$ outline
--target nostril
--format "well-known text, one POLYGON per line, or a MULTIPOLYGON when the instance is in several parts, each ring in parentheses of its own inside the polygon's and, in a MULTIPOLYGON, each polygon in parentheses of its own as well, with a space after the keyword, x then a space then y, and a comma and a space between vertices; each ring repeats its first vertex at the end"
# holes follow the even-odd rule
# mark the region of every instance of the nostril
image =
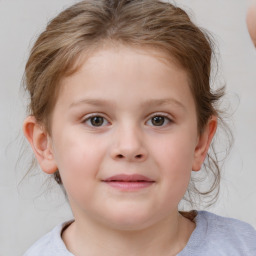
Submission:
MULTIPOLYGON (((139 155, 135 155, 135 159, 142 159, 143 158, 143 154, 137 154, 139 155)), ((119 154, 115 156, 119 159, 121 159, 125 158, 125 156, 121 154, 119 154)))

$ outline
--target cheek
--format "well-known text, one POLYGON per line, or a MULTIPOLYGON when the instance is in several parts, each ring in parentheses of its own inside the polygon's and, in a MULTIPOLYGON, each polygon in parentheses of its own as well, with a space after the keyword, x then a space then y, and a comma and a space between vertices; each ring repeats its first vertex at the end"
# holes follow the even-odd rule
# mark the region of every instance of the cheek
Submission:
POLYGON ((158 138, 154 140, 152 148, 154 152, 153 155, 156 155, 156 159, 158 159, 159 165, 163 165, 166 167, 163 169, 169 168, 171 172, 176 173, 179 169, 179 172, 177 173, 191 171, 194 158, 195 149, 196 143, 196 136, 191 133, 187 132, 188 133, 179 132, 181 133, 175 133, 170 135, 166 137, 165 136, 158 138))
POLYGON ((96 179, 99 170, 102 157, 104 157, 105 149, 104 145, 101 143, 93 142, 88 138, 84 139, 76 134, 76 136, 61 136, 56 139, 55 148, 55 157, 65 189, 69 192, 69 190, 82 188, 84 189, 89 188, 92 183, 92 179, 96 179))
POLYGON ((180 146, 179 150, 180 154, 177 152, 178 148, 175 149, 173 148, 170 149, 165 151, 165 155, 164 156, 163 161, 165 164, 159 169, 163 171, 164 181, 169 189, 171 190, 178 191, 178 193, 183 195, 187 189, 190 179, 192 169, 192 165, 193 159, 190 152, 187 151, 187 148, 181 148, 180 146))
POLYGON ((162 140, 155 141, 154 153, 152 154, 155 155, 155 161, 161 173, 160 176, 162 181, 165 185, 163 187, 165 190, 166 195, 168 195, 168 200, 180 200, 183 196, 187 189, 190 179, 194 157, 194 150, 195 144, 193 136, 187 136, 183 134, 179 136, 175 135, 176 136, 170 136, 162 140))

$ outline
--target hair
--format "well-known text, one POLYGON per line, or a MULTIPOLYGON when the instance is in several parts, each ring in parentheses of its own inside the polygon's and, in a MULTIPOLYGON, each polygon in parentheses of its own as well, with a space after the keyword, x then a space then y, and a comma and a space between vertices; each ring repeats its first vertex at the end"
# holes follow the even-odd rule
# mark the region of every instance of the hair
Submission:
MULTIPOLYGON (((185 11, 169 3, 156 0, 86 0, 75 4, 62 12, 48 24, 44 32, 39 36, 32 49, 25 68, 24 85, 30 96, 30 102, 28 108, 28 113, 36 118, 37 122, 43 125, 48 133, 51 134, 51 115, 58 95, 60 80, 78 70, 80 65, 79 60, 81 56, 89 55, 107 43, 121 44, 131 47, 146 47, 164 52, 167 59, 175 60, 187 73, 189 80, 189 85, 195 102, 198 122, 198 132, 201 133, 209 120, 214 115, 221 119, 215 103, 224 95, 224 87, 214 91, 210 88, 211 72, 214 45, 210 36, 192 22, 185 11)), ((210 201, 215 200, 219 191, 220 171, 217 155, 212 144, 212 149, 208 154, 204 166, 205 171, 213 175, 212 182, 209 186, 207 191, 199 191, 192 177, 188 192, 188 200, 192 203, 194 195, 212 196, 210 201)), ((58 170, 54 176, 57 183, 62 184, 58 170)))

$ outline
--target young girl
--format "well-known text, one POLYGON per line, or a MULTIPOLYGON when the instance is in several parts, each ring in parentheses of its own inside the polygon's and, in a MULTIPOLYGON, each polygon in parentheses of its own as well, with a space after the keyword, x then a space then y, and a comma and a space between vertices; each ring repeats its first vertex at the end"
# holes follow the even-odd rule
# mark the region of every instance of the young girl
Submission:
POLYGON ((95 255, 128 256, 215 255, 256 255, 256 231, 249 225, 237 220, 220 217, 205 211, 180 212, 177 207, 187 191, 192 194, 191 188, 200 193, 191 179, 191 172, 210 170, 214 175, 208 194, 218 187, 219 170, 216 156, 207 153, 220 119, 216 105, 223 93, 223 89, 215 92, 210 88, 210 80, 212 49, 209 37, 193 24, 184 11, 170 4, 154 0, 84 0, 64 11, 51 21, 35 43, 26 66, 26 88, 30 95, 29 115, 25 120, 23 129, 42 170, 53 177, 65 189, 75 219, 58 226, 33 245, 24 255, 29 256, 73 255, 78 256, 95 255))

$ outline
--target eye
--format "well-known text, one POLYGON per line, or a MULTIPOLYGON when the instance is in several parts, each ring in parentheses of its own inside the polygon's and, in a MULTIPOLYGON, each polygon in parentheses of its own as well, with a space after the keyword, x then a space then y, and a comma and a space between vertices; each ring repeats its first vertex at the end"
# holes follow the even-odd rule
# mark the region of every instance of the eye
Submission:
POLYGON ((147 121, 147 123, 148 125, 153 126, 164 126, 170 123, 171 121, 172 120, 168 117, 163 115, 156 115, 152 117, 147 121))
POLYGON ((96 115, 95 116, 87 117, 89 118, 85 119, 84 124, 85 122, 88 126, 97 127, 105 126, 109 123, 104 117, 96 115))

